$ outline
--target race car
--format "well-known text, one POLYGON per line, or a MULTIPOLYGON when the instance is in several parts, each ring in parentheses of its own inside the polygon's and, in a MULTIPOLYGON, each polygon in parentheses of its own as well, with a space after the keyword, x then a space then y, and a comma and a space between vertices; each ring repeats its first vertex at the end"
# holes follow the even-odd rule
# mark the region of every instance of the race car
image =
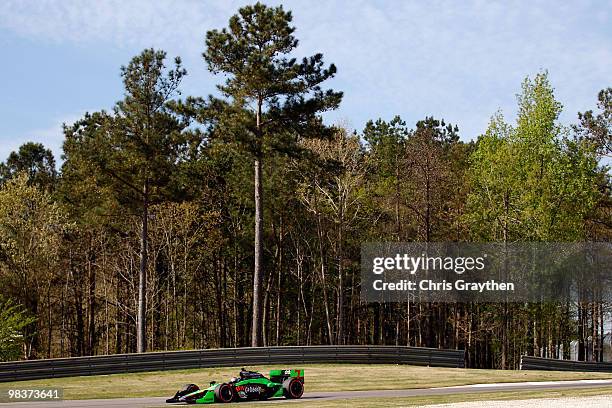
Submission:
POLYGON ((238 377, 234 377, 225 383, 211 382, 209 388, 201 389, 196 384, 188 384, 180 390, 171 398, 166 400, 167 403, 173 403, 182 402, 199 404, 216 403, 214 402, 225 403, 258 399, 263 400, 270 398, 283 397, 290 399, 297 399, 302 397, 304 390, 304 369, 293 369, 271 370, 268 379, 261 373, 246 370, 242 368, 238 377))

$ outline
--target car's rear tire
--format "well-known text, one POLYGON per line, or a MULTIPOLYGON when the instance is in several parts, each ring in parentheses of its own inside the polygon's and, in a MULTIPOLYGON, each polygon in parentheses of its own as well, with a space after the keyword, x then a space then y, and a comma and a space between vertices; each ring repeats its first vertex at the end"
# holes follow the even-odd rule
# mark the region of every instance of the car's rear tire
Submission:
POLYGON ((217 386, 214 390, 215 399, 219 402, 225 403, 229 403, 234 400, 236 395, 234 390, 231 385, 226 383, 222 383, 217 386))
POLYGON ((283 389, 283 394, 285 398, 292 399, 298 399, 302 397, 304 390, 304 386, 301 380, 294 378, 289 378, 284 381, 282 385, 283 389))

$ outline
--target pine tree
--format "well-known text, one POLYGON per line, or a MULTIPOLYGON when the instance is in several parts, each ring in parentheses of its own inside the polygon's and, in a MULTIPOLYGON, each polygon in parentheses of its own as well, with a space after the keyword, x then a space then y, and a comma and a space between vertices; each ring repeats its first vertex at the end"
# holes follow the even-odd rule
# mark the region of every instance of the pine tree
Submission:
POLYGON ((272 150, 294 155, 300 151, 297 142, 300 138, 329 136, 331 132, 324 126, 319 113, 336 108, 341 101, 342 93, 321 89, 320 84, 336 74, 336 66, 324 67, 322 54, 316 54, 299 62, 290 56, 299 43, 293 34, 295 30, 291 25, 292 15, 280 6, 273 8, 260 3, 239 9, 238 14, 230 18, 228 28, 209 31, 206 37, 206 50, 203 55, 211 72, 224 74, 227 78, 224 84, 218 86, 225 99, 210 98, 207 105, 207 115, 214 123, 217 135, 246 149, 253 159, 254 165, 255 235, 253 294, 252 346, 262 345, 263 249, 263 196, 262 167, 266 154, 272 150))
POLYGON ((21 145, 17 152, 11 152, 5 163, 0 163, 0 184, 2 184, 20 172, 25 172, 28 174, 29 182, 35 184, 44 189, 53 189, 57 178, 57 172, 55 166, 55 159, 51 150, 44 147, 41 143, 28 142, 21 145))
POLYGON ((185 128, 189 125, 169 109, 169 103, 178 92, 178 88, 186 72, 177 57, 173 70, 166 70, 165 64, 166 52, 146 49, 121 70, 125 89, 125 98, 116 104, 113 114, 101 113, 89 114, 66 130, 66 140, 64 147, 66 158, 64 169, 68 176, 82 168, 91 169, 96 175, 97 183, 113 191, 118 202, 141 216, 140 245, 140 262, 138 292, 137 333, 137 352, 146 351, 146 290, 148 259, 148 223, 150 206, 176 197, 177 183, 172 182, 179 169, 180 161, 185 142, 185 128))

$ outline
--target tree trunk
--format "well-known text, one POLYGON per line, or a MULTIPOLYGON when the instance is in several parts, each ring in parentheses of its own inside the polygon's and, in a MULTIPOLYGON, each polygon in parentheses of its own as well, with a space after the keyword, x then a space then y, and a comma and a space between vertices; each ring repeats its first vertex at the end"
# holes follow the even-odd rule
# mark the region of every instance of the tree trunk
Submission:
MULTIPOLYGON (((275 326, 276 331, 275 336, 275 345, 280 346, 281 305, 281 294, 282 288, 281 283, 284 258, 283 255, 283 243, 284 231, 283 233, 284 220, 282 216, 281 218, 279 240, 279 253, 278 272, 277 277, 278 281, 277 283, 276 306, 276 322, 275 326)), ((297 327, 298 333, 300 329, 299 324, 299 318, 297 327)), ((298 295, 298 314, 299 312, 299 293, 298 295)))
POLYGON ((600 331, 600 339, 599 345, 600 343, 599 356, 599 362, 604 362, 604 349, 605 335, 604 318, 604 314, 602 302, 598 304, 599 311, 600 325, 599 323, 600 331))
POLYGON ((48 322, 47 333, 47 358, 51 358, 52 348, 52 316, 51 291, 51 282, 49 282, 47 288, 47 318, 48 322))
MULTIPOLYGON (((88 280, 88 334, 87 355, 94 355, 96 343, 96 329, 95 325, 96 307, 96 302, 95 295, 96 287, 95 252, 92 251, 91 259, 89 255, 88 256, 88 280)), ((93 242, 89 245, 93 246, 93 242)))
MULTIPOLYGON (((260 347, 262 343, 262 286, 263 275, 262 271, 263 253, 263 199, 262 176, 262 151, 261 146, 259 146, 254 163, 254 190, 255 212, 255 231, 254 254, 253 298, 252 337, 252 347, 260 347)), ((258 143, 261 143, 261 112, 262 102, 260 98, 257 113, 257 119, 258 143)))
POLYGON ((141 248, 140 255, 139 285, 138 288, 138 305, 137 328, 137 352, 142 353, 146 351, 146 284, 147 262, 148 261, 147 254, 148 217, 148 181, 145 180, 143 191, 143 201, 142 226, 140 244, 141 248))
POLYGON ((328 298, 327 291, 327 286, 325 268, 325 260, 323 246, 323 235, 321 223, 321 216, 317 208, 316 218, 317 216, 317 227, 318 247, 320 263, 320 268, 322 289, 323 299, 325 314, 328 337, 329 344, 333 344, 333 332, 332 332, 328 298))
MULTIPOLYGON (((504 297, 502 330, 501 349, 501 369, 507 369, 507 353, 508 355, 507 345, 508 305, 506 297, 504 297)), ((504 196, 504 207, 505 213, 503 231, 504 255, 504 279, 507 275, 508 271, 508 252, 507 245, 509 237, 508 218, 509 220, 509 193, 507 190, 504 196)))
POLYGON ((401 232, 400 209, 400 179, 399 160, 396 155, 395 176, 396 177, 395 184, 395 217, 396 227, 397 241, 401 243, 401 232))
POLYGON ((337 256, 338 264, 338 288, 337 321, 337 344, 341 345, 345 344, 345 329, 344 325, 345 321, 344 312, 344 278, 343 265, 344 261, 343 256, 343 216, 344 218, 343 210, 343 204, 341 201, 340 206, 339 226, 338 241, 338 252, 337 256))

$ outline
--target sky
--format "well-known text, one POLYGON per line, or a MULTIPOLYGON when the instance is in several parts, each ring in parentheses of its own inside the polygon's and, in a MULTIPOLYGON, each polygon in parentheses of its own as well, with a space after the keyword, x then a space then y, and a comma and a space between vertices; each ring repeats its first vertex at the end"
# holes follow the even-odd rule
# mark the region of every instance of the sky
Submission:
MULTIPOLYGON (((267 1, 268 6, 281 4, 293 13, 296 37, 301 41, 295 55, 300 57, 322 52, 326 62, 336 64, 339 73, 326 85, 345 94, 339 109, 324 116, 327 123, 342 123, 360 131, 368 120, 399 115, 412 126, 420 119, 432 115, 458 125, 462 139, 470 140, 483 133, 491 116, 499 109, 511 121, 516 115, 516 95, 524 78, 547 69, 557 97, 565 105, 560 121, 565 124, 575 123, 577 112, 595 108, 597 91, 612 85, 612 1, 504 1, 482 0, 446 1, 330 1, 294 0, 285 2, 267 1)), ((88 111, 109 110, 123 95, 119 68, 146 47, 166 50, 169 57, 180 56, 189 73, 182 86, 182 95, 204 96, 214 92, 221 79, 209 73, 202 58, 206 30, 225 27, 228 20, 246 1, 218 0, 186 0, 164 1, 134 0, 1 0, 0 10, 0 161, 26 141, 42 142, 60 159, 62 140, 62 123, 72 123, 88 111)))

